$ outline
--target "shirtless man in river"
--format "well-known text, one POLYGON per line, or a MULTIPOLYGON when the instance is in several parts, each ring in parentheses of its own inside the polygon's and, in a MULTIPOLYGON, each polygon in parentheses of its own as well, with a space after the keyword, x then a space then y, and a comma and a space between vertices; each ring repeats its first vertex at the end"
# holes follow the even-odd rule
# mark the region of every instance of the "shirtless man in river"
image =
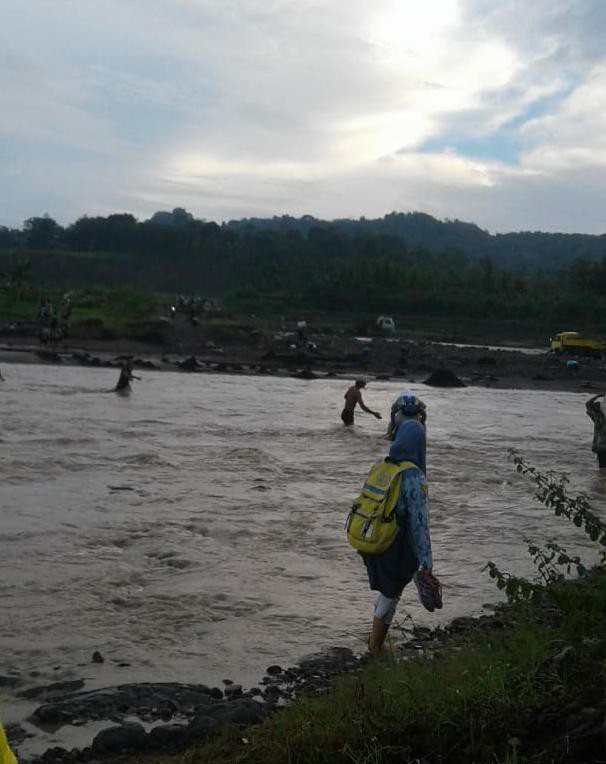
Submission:
POLYGON ((362 410, 373 415, 378 419, 382 418, 380 413, 371 410, 364 404, 361 393, 361 389, 367 385, 364 379, 357 379, 354 385, 351 386, 344 395, 345 401, 345 405, 341 415, 341 419, 346 426, 354 425, 354 410, 358 403, 362 410))
POLYGON ((130 390, 130 382, 134 379, 140 380, 141 378, 134 375, 132 369, 132 359, 127 359, 122 366, 119 378, 114 391, 123 391, 130 390))

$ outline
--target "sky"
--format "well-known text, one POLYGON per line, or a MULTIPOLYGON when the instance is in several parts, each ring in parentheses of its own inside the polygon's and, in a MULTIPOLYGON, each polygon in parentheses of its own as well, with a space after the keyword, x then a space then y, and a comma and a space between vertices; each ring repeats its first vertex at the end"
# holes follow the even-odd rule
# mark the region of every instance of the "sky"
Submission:
POLYGON ((3 0, 0 30, 0 225, 20 227, 26 218, 47 213, 65 226, 81 216, 129 212, 144 220, 156 211, 184 207, 199 218, 220 222, 241 217, 308 214, 325 219, 379 217, 392 211, 423 211, 437 217, 470 221, 492 232, 527 230, 604 233, 606 222, 606 1, 598 0, 253 0, 3 0))

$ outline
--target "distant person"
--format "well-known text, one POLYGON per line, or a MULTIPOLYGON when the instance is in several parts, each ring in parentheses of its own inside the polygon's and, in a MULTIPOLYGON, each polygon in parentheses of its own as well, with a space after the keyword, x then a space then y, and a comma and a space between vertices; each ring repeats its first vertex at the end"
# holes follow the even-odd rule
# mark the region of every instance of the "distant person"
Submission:
POLYGON ((140 377, 135 376, 132 371, 132 359, 127 359, 123 364, 120 373, 119 379, 115 388, 116 391, 125 391, 130 389, 130 384, 133 379, 140 380, 140 377))
POLYGON ((361 391, 366 385, 366 380, 359 378, 347 391, 344 396, 345 400, 345 405, 341 414, 341 418, 345 426, 350 426, 354 424, 354 411, 357 404, 362 410, 374 416, 378 419, 382 418, 381 414, 370 409, 365 405, 362 398, 361 391))
POLYGON ((391 440, 393 440, 397 426, 403 421, 410 418, 416 418, 425 427, 427 416, 426 404, 408 389, 401 390, 391 407, 390 414, 390 420, 387 432, 387 437, 391 440))
POLYGON ((307 324, 305 320, 301 320, 297 322, 297 337, 299 345, 304 345, 306 341, 307 331, 307 324))
POLYGON ((411 462, 413 466, 403 470, 399 492, 399 497, 395 509, 399 531, 391 545, 381 554, 361 554, 367 570, 370 588, 378 593, 374 608, 374 614, 368 646, 371 653, 378 654, 383 653, 385 640, 403 590, 408 583, 414 579, 422 605, 430 611, 442 607, 440 582, 432 574, 433 562, 429 526, 425 456, 425 430, 418 419, 411 418, 397 426, 395 438, 389 452, 389 460, 396 463, 411 462))
POLYGON ((592 420, 594 425, 594 430, 592 448, 593 452, 597 455, 598 464, 600 469, 606 469, 606 409, 605 393, 598 393, 586 402, 586 411, 588 415, 592 420), (599 397, 604 400, 598 402, 599 397))

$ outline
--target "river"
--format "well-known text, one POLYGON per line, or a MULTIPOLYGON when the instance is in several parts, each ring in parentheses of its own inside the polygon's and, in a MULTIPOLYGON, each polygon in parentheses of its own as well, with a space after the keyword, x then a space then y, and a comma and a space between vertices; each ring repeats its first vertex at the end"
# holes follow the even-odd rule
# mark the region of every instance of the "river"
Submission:
MULTIPOLYGON (((345 381, 144 372, 129 398, 108 392, 117 379, 115 370, 39 365, 4 365, 0 394, 2 413, 0 477, 0 674, 18 671, 25 685, 82 676, 89 688, 134 681, 196 681, 215 684, 226 678, 255 684, 269 663, 290 664, 306 653, 333 643, 363 649, 373 601, 360 559, 346 544, 343 527, 348 508, 373 460, 386 452, 385 423, 359 413, 355 429, 344 429, 339 420, 345 381), (103 665, 90 662, 95 649, 106 657, 103 665)), ((534 501, 530 484, 513 470, 506 451, 515 446, 537 467, 569 471, 573 488, 587 492, 600 509, 606 488, 590 451, 591 424, 584 412, 584 394, 473 388, 442 390, 410 385, 428 404, 428 468, 435 570, 444 583, 444 610, 432 616, 421 608, 412 589, 406 590, 398 617, 401 624, 407 611, 419 625, 436 625, 458 615, 480 613, 483 603, 497 600, 497 590, 482 569, 489 559, 514 572, 528 573, 532 568, 522 538, 574 533, 534 501)), ((367 404, 386 413, 401 384, 371 381, 364 393, 367 404)), ((0 687, 6 717, 20 717, 24 710, 8 689, 0 687)))

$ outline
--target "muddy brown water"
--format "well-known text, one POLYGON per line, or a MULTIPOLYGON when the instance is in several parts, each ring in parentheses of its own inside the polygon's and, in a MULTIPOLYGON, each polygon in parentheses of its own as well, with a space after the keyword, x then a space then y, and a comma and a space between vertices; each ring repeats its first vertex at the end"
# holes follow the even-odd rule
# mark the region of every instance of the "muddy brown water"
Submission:
MULTIPOLYGON (((251 686, 270 663, 288 664, 330 643, 362 649, 373 602, 360 560, 345 542, 343 524, 351 501, 373 460, 386 453, 385 423, 359 413, 355 429, 346 430, 339 420, 345 381, 144 372, 129 398, 108 392, 117 379, 116 370, 6 364, 0 391, 0 674, 15 673, 22 679, 19 688, 0 687, 3 721, 22 720, 34 705, 16 699, 18 689, 67 679, 84 678, 86 688, 141 681, 179 681, 218 684, 226 677, 251 686), (95 649, 106 658, 101 665, 90 661, 95 649)), ((409 384, 428 404, 428 468, 435 567, 444 584, 445 608, 436 616, 422 610, 412 590, 405 591, 398 619, 402 625, 408 612, 417 624, 436 625, 456 616, 481 613, 482 604, 498 599, 494 584, 481 570, 488 559, 523 574, 532 570, 523 536, 541 540, 555 534, 582 540, 577 530, 567 528, 532 500, 531 486, 513 471, 506 449, 516 446, 537 466, 570 472, 573 488, 587 492, 601 512, 606 489, 590 451, 591 424, 584 411, 584 394, 476 389, 440 390, 409 384)), ((386 413, 402 383, 372 382, 364 393, 367 404, 386 413)))

